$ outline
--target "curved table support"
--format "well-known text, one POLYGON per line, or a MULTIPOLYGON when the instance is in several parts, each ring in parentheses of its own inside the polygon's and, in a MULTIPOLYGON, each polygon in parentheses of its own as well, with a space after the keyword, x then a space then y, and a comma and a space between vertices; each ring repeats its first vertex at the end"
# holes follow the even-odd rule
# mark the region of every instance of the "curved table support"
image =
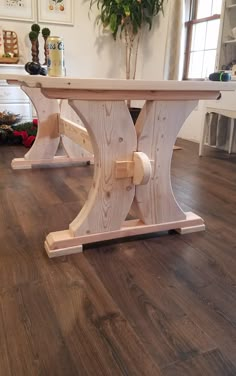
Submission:
POLYGON ((138 136, 138 151, 144 152, 152 162, 152 176, 146 186, 141 185, 136 187, 135 201, 136 213, 137 217, 141 219, 146 224, 156 224, 165 222, 169 222, 186 219, 186 215, 179 206, 173 194, 170 175, 171 161, 173 149, 178 133, 187 117, 197 105, 197 101, 184 101, 172 102, 174 101, 163 102, 147 101, 142 110, 136 124, 136 128, 138 136))
POLYGON ((36 137, 34 143, 30 149, 25 155, 24 158, 19 158, 13 159, 12 164, 11 163, 13 169, 29 169, 33 167, 45 167, 69 165, 81 162, 93 160, 93 156, 91 154, 84 151, 84 154, 78 146, 75 147, 73 142, 66 137, 62 142, 65 146, 63 151, 62 149, 62 155, 56 155, 61 138, 59 127, 60 113, 60 102, 56 99, 50 99, 45 97, 40 88, 23 86, 22 89, 30 99, 34 106, 38 117, 38 128, 36 137))
POLYGON ((114 161, 124 160, 132 162, 133 152, 137 147, 137 140, 135 131, 132 120, 127 107, 125 103, 121 101, 107 102, 98 102, 92 101, 88 102, 75 100, 70 102, 71 106, 81 118, 88 131, 93 146, 94 154, 94 172, 93 183, 89 193, 88 199, 83 208, 77 217, 70 225, 70 232, 75 236, 106 232, 119 229, 125 220, 134 197, 135 192, 135 188, 131 177, 120 179, 116 179, 115 174, 114 161))
POLYGON ((76 218, 70 225, 68 230, 51 233, 46 237, 45 248, 50 258, 51 257, 80 252, 83 244, 123 237, 173 229, 189 232, 204 230, 205 226, 203 220, 194 214, 183 212, 176 201, 171 187, 170 172, 172 152, 177 135, 184 121, 197 104, 197 101, 170 101, 164 102, 146 101, 134 128, 126 103, 122 101, 89 101, 71 100, 69 102, 87 128, 93 148, 95 161, 93 183, 86 203, 76 218), (125 219, 132 205, 136 208, 136 219, 127 221, 125 219))

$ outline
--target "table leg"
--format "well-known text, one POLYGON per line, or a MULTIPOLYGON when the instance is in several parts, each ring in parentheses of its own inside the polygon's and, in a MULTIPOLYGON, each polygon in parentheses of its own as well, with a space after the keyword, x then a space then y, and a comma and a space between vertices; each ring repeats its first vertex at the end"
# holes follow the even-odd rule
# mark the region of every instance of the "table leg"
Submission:
POLYGON ((136 205, 139 211, 138 216, 145 224, 152 224, 184 219, 186 216, 177 203, 173 194, 170 177, 170 170, 173 147, 180 129, 187 117, 196 105, 196 101, 184 102, 181 101, 177 102, 160 102, 148 101, 142 109, 142 113, 136 124, 138 136, 138 150, 145 153, 153 163, 152 176, 147 185, 143 185, 137 186, 135 195, 136 205))
MULTIPOLYGON (((38 117, 38 131, 34 143, 30 149, 25 155, 24 158, 17 158, 12 160, 12 169, 29 169, 33 167, 46 167, 70 165, 85 160, 83 159, 78 159, 78 151, 77 152, 73 149, 71 140, 65 140, 66 146, 66 153, 55 156, 57 152, 60 141, 59 122, 60 110, 59 101, 56 99, 47 99, 41 92, 41 88, 23 87, 22 90, 27 94, 34 106, 38 117)), ((77 150, 80 148, 78 145, 77 150)), ((89 161, 89 158, 85 159, 89 161)))
POLYGON ((148 101, 142 110, 135 127, 134 127, 125 102, 92 102, 74 100, 70 103, 80 117, 87 129, 90 136, 94 152, 94 176, 92 186, 87 201, 79 214, 70 225, 68 230, 51 233, 46 238, 45 246, 47 253, 51 257, 80 252, 83 244, 124 237, 174 229, 183 232, 201 231, 205 228, 202 218, 192 213, 185 213, 177 203, 173 194, 170 177, 171 158, 174 144, 178 133, 183 123, 187 117, 196 106, 196 101, 160 102, 148 101), (135 203, 137 219, 128 221, 125 220, 133 201, 135 203))
POLYGON ((206 138, 207 131, 209 126, 211 115, 210 117, 210 113, 206 112, 203 123, 203 127, 201 131, 201 135, 199 147, 199 156, 202 156, 203 154, 203 150, 206 138))
POLYGON ((184 122, 196 106, 198 101, 147 101, 137 121, 136 126, 138 137, 138 151, 144 152, 153 163, 152 176, 147 185, 140 185, 136 187, 135 200, 136 214, 145 224, 149 225, 167 223, 171 224, 169 229, 178 229, 178 221, 186 220, 181 232, 186 232, 188 227, 188 232, 203 230, 205 227, 202 219, 192 214, 183 212, 176 200, 173 193, 170 176, 171 170, 171 162, 174 145, 178 134, 184 122), (188 226, 188 220, 194 217, 196 221, 194 226, 188 226))
POLYGON ((233 140, 234 128, 235 120, 236 119, 232 118, 228 121, 230 121, 230 127, 229 142, 228 153, 231 154, 232 152, 233 140))
MULTIPOLYGON (((72 253, 70 246, 77 237, 85 236, 90 237, 90 234, 106 234, 120 229, 128 213, 134 197, 135 189, 131 176, 120 180, 115 177, 115 161, 133 161, 133 153, 137 147, 137 139, 135 130, 132 120, 125 102, 121 101, 104 102, 72 100, 70 103, 83 122, 87 129, 93 146, 94 154, 94 173, 93 182, 86 203, 76 218, 69 226, 69 230, 52 233, 47 236, 45 247, 50 257, 61 254, 72 253), (58 245, 63 241, 64 249, 58 249, 58 245)), ((81 250, 81 245, 76 246, 72 252, 77 252, 81 250)))

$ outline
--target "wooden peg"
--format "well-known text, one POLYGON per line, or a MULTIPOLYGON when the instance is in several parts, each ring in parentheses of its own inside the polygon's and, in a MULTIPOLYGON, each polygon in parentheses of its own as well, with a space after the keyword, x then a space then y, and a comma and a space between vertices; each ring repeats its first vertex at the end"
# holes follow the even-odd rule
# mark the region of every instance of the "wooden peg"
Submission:
POLYGON ((145 153, 141 152, 134 152, 133 155, 133 160, 131 161, 116 161, 115 164, 115 176, 117 179, 121 179, 131 177, 133 178, 133 184, 136 185, 142 185, 147 184, 151 176, 152 171, 151 162, 145 153))

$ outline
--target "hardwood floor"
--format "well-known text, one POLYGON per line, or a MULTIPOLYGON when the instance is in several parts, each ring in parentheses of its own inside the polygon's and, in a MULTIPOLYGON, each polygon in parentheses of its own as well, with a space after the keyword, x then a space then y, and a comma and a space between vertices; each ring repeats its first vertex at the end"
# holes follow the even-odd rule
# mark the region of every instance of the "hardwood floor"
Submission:
POLYGON ((92 167, 80 167, 13 171, 10 167, 11 159, 25 153, 24 147, 0 147, 0 376, 44 376, 103 375, 178 376, 236 376, 236 156, 229 156, 221 151, 206 149, 204 158, 198 158, 196 144, 179 140, 182 150, 175 151, 172 163, 172 180, 175 194, 183 209, 194 211, 205 219, 207 228, 205 232, 183 235, 163 233, 124 242, 118 241, 94 246, 86 246, 85 253, 49 260, 42 245, 47 232, 66 229, 81 207, 86 197, 92 177, 92 167))

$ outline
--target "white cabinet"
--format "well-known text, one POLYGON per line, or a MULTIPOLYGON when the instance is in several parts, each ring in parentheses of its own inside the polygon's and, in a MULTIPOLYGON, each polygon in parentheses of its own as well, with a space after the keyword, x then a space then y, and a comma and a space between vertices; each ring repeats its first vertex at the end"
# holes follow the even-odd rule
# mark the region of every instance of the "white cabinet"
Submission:
POLYGON ((219 70, 224 69, 222 70, 227 70, 227 67, 234 61, 236 62, 236 0, 223 0, 221 20, 221 24, 219 36, 218 50, 217 54, 216 65, 216 69, 219 70), (231 30, 235 28, 234 32, 231 30))
MULTIPOLYGON (((23 92, 19 86, 12 85, 8 85, 6 81, 0 81, 0 112, 6 111, 21 115, 21 122, 29 121, 32 120, 32 109, 33 107, 27 95, 23 92)), ((24 65, 4 64, 0 64, 0 74, 8 74, 10 73, 15 74, 27 74, 24 69, 24 65)))
MULTIPOLYGON (((234 153, 236 152, 236 91, 230 92, 223 92, 221 98, 216 101, 205 102, 205 117, 202 126, 202 134, 200 142, 199 153, 201 156, 203 153, 203 146, 206 145, 234 153)), ((228 70, 232 64, 236 64, 236 0, 223 0, 220 30, 216 62, 216 70, 228 70), (235 36, 232 31, 235 27, 235 36)), ((232 75, 232 79, 236 81, 236 75, 232 75)))

